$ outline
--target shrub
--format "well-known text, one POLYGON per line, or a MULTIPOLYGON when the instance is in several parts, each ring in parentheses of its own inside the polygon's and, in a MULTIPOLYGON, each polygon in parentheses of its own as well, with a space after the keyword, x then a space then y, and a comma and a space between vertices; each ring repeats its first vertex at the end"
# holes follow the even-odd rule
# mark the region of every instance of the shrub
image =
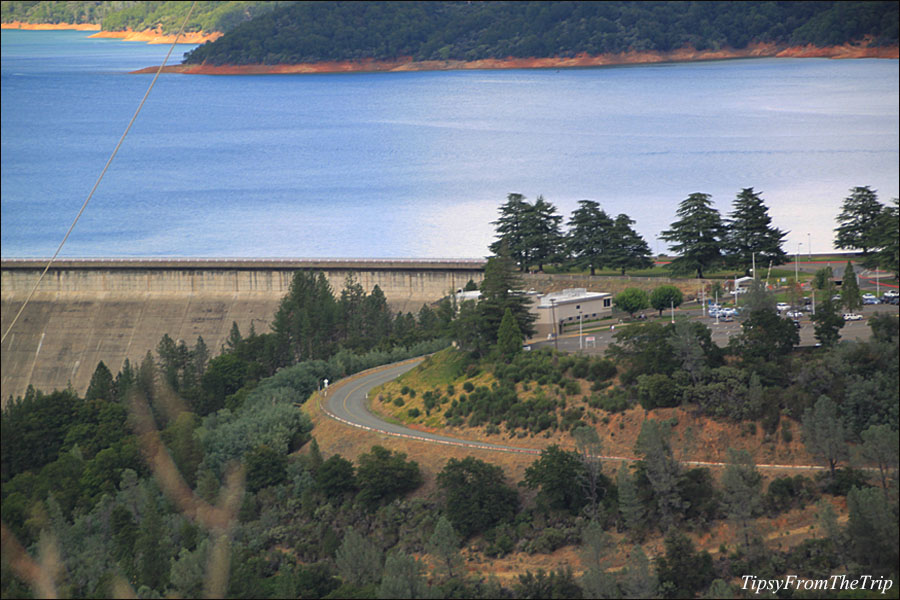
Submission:
POLYGON ((668 375, 660 374, 645 375, 638 376, 637 381, 637 391, 638 399, 645 410, 651 410, 655 408, 666 407, 674 407, 679 405, 681 401, 681 395, 679 387, 668 375))

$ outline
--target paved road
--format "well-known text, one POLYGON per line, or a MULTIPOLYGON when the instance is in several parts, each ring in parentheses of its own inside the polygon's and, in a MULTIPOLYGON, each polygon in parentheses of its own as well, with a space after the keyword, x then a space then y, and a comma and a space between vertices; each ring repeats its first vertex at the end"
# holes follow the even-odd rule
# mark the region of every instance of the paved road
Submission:
MULTIPOLYGON (((366 407, 367 393, 373 388, 402 375, 422 362, 423 358, 420 358, 375 369, 358 374, 331 386, 323 397, 319 397, 321 407, 327 415, 347 425, 392 436, 415 440, 483 450, 539 455, 541 451, 537 449, 471 441, 412 429, 384 421, 370 412, 366 407)), ((772 469, 821 470, 825 467, 811 465, 758 464, 757 468, 772 469)), ((722 462, 682 461, 685 465, 696 466, 721 467, 727 464, 722 462)), ((606 461, 631 461, 640 460, 634 457, 616 456, 601 456, 600 459, 606 461)))
POLYGON ((540 450, 465 440, 408 428, 404 426, 384 421, 372 414, 366 407, 367 394, 371 389, 398 377, 421 363, 423 359, 419 358, 362 373, 352 377, 329 389, 321 405, 326 414, 348 425, 393 436, 457 446, 496 451, 522 453, 540 455, 540 450))

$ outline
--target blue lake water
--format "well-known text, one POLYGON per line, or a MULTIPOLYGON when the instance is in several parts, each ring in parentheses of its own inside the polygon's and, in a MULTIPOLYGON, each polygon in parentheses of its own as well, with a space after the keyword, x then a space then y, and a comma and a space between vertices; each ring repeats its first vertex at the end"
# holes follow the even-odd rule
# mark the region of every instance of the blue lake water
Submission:
MULTIPOLYGON (((510 192, 546 197, 567 220, 581 198, 597 200, 610 214, 628 213, 655 252, 666 247, 654 237, 674 220, 678 203, 693 192, 708 192, 725 215, 741 187, 761 189, 776 226, 789 231, 787 251, 820 252, 832 249, 834 220, 851 186, 871 185, 884 203, 900 194, 900 98, 897 60, 750 59, 746 60, 587 69, 262 76, 161 76, 118 156, 60 256, 73 257, 138 256, 259 257, 480 257, 487 254, 498 207, 510 192)), ((85 32, 2 31, 2 257, 51 256, 82 204, 152 79, 126 72, 161 63, 168 47, 89 38, 85 32)), ((175 62, 191 46, 180 46, 172 56, 175 62)))

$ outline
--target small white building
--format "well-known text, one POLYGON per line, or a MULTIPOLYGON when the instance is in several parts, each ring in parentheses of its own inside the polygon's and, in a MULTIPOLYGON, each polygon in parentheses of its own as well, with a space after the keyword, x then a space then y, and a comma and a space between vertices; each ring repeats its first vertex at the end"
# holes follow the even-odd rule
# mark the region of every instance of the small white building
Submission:
POLYGON ((551 333, 560 333, 567 324, 577 324, 580 319, 584 321, 607 317, 612 314, 612 293, 589 292, 584 288, 572 288, 561 291, 536 296, 536 301, 532 306, 532 311, 538 316, 535 325, 539 338, 551 333))

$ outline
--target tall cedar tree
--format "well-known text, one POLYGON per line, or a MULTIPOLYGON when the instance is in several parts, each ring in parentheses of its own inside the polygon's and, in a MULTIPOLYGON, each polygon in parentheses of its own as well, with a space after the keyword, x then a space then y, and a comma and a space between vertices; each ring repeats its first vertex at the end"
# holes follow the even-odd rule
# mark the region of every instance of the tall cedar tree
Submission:
POLYGON ((532 337, 535 332, 533 324, 537 317, 529 311, 530 300, 520 292, 523 284, 512 260, 501 248, 501 254, 489 258, 485 266, 484 277, 481 288, 481 298, 478 307, 484 339, 491 344, 496 343, 499 329, 505 312, 509 309, 516 321, 519 331, 526 339, 532 337))
POLYGON ((648 244, 631 226, 636 223, 627 214, 621 214, 616 217, 612 230, 612 242, 607 263, 611 267, 619 270, 623 276, 627 270, 652 268, 654 264, 648 244))
POLYGON ((878 237, 881 215, 884 208, 877 198, 877 194, 867 186, 851 188, 851 195, 844 199, 841 213, 836 217, 839 225, 836 229, 835 247, 842 249, 860 250, 865 257, 871 250, 879 246, 878 237))
POLYGON ((874 236, 878 250, 872 261, 864 263, 868 266, 877 266, 883 269, 893 272, 895 277, 900 277, 900 228, 897 223, 900 219, 900 200, 894 197, 891 201, 892 206, 887 206, 883 209, 879 219, 879 224, 874 236))
POLYGON ((522 194, 510 193, 507 197, 507 202, 500 207, 500 219, 491 223, 496 229, 498 240, 489 246, 490 251, 498 255, 505 244, 508 253, 518 266, 520 270, 526 269, 530 259, 530 253, 527 244, 528 230, 528 215, 533 209, 522 194))
POLYGON ((528 267, 537 265, 539 271, 543 272, 543 264, 559 261, 563 252, 564 240, 560 227, 562 216, 556 214, 556 207, 545 200, 542 196, 538 196, 531 210, 527 215, 526 222, 527 242, 530 249, 530 261, 528 267))
POLYGON ((671 243, 670 248, 678 256, 669 265, 673 272, 685 274, 695 270, 698 278, 703 278, 703 271, 718 264, 721 260, 722 239, 725 231, 720 214, 712 205, 711 196, 703 193, 693 193, 680 204, 676 214, 680 219, 671 225, 671 229, 664 231, 660 238, 671 243))
POLYGON ((589 268, 591 275, 595 275, 597 269, 602 267, 610 249, 614 222, 600 207, 597 202, 589 200, 580 200, 578 208, 572 214, 568 224, 568 234, 566 243, 571 265, 582 269, 589 268))
POLYGON ((725 242, 726 261, 732 266, 743 269, 748 276, 754 259, 760 264, 770 264, 779 265, 786 262, 786 253, 781 249, 786 233, 771 226, 771 219, 759 193, 752 188, 745 188, 737 196, 733 204, 733 210, 728 221, 725 242))

